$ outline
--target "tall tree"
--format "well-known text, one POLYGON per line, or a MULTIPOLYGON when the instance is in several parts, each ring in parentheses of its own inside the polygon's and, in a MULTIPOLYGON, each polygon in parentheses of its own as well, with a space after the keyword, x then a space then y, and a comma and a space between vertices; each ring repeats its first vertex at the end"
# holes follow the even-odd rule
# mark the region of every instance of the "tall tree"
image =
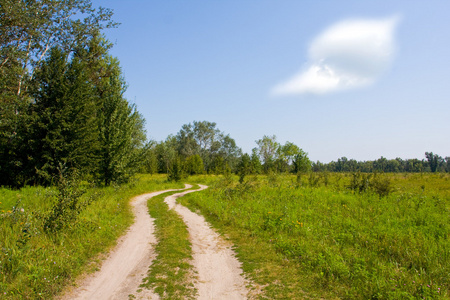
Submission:
POLYGON ((311 162, 308 157, 306 152, 305 152, 301 150, 300 153, 296 154, 293 164, 294 164, 294 173, 299 174, 307 172, 311 169, 311 162))
POLYGON ((274 163, 277 158, 277 151, 279 147, 279 143, 276 141, 276 137, 275 135, 271 136, 264 135, 262 139, 257 140, 256 142, 258 146, 258 154, 262 162, 264 171, 266 172, 273 171, 274 165, 274 163))
POLYGON ((0 69, 6 67, 13 61, 19 64, 21 69, 18 75, 18 82, 16 82, 16 94, 20 95, 25 88, 24 84, 27 80, 27 74, 32 77, 36 66, 44 59, 47 52, 54 47, 59 47, 68 56, 79 44, 87 41, 94 33, 104 28, 113 27, 118 24, 111 21, 112 11, 104 8, 94 9, 90 0, 72 0, 68 1, 54 0, 28 1, 20 1, 0 0, 0 15, 2 22, 0 43, 1 47, 0 54, 0 69))
POLYGON ((251 161, 251 173, 254 174, 260 174, 262 169, 261 161, 260 161, 257 148, 253 148, 252 150, 251 161))
POLYGON ((158 173, 167 173, 170 169, 171 164, 177 156, 177 139, 173 135, 169 135, 166 140, 159 143, 155 146, 155 151, 157 156, 158 164, 158 173))
POLYGON ((34 100, 32 107, 32 125, 28 134, 28 140, 30 147, 30 157, 29 166, 36 171, 36 174, 30 174, 30 178, 34 176, 36 181, 42 183, 50 183, 53 177, 58 174, 58 166, 63 165, 78 169, 83 172, 93 172, 92 166, 96 166, 97 160, 96 152, 99 148, 98 138, 97 114, 98 110, 94 96, 95 92, 84 71, 84 63, 75 56, 71 62, 67 62, 65 53, 60 48, 52 48, 50 54, 46 60, 36 72, 31 94, 34 100))
POLYGON ((117 59, 108 56, 106 59, 106 65, 109 75, 102 80, 101 85, 101 89, 99 118, 100 164, 98 172, 98 177, 105 185, 109 185, 113 181, 121 182, 128 180, 129 177, 138 171, 139 158, 143 150, 143 142, 145 141, 144 120, 134 105, 130 105, 123 95, 126 89, 126 85, 122 76, 120 67, 117 59))
POLYGON ((241 154, 241 149, 237 147, 235 141, 228 135, 226 135, 216 128, 216 123, 205 121, 194 121, 193 124, 189 123, 182 126, 181 130, 176 134, 177 150, 181 157, 186 158, 193 155, 200 155, 207 172, 218 169, 222 170, 224 165, 232 167, 236 166, 237 161, 241 154))
POLYGON ((241 157, 239 162, 237 166, 237 174, 239 175, 240 179, 239 178, 240 183, 243 183, 244 179, 244 177, 252 173, 251 160, 250 156, 246 153, 244 153, 241 157))
POLYGON ((27 155, 23 156, 23 148, 29 144, 24 134, 31 122, 27 113, 35 100, 31 97, 29 87, 39 70, 41 64, 48 56, 50 49, 57 47, 63 52, 67 62, 76 48, 88 42, 94 34, 105 28, 112 27, 118 25, 111 21, 112 11, 107 9, 93 9, 90 0, 75 0, 63 1, 57 0, 23 1, 0 0, 0 154, 0 184, 15 185, 26 180, 25 167, 31 158, 27 155))
POLYGON ((425 152, 425 155, 429 165, 431 172, 436 172, 443 163, 444 161, 442 157, 436 154, 433 154, 433 152, 425 152))

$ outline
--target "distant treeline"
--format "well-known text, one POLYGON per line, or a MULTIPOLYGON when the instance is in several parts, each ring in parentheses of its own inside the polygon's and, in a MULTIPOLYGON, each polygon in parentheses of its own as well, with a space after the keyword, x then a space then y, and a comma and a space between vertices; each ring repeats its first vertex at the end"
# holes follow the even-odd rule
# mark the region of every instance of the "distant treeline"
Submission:
POLYGON ((421 160, 417 159, 404 159, 398 158, 389 160, 383 157, 373 161, 358 161, 344 157, 329 163, 322 163, 318 161, 316 163, 312 163, 312 170, 316 172, 324 171, 335 172, 368 172, 366 173, 375 172, 409 172, 413 173, 426 172, 450 172, 450 157, 446 157, 444 158, 432 152, 426 152, 425 155, 426 158, 421 160))
POLYGON ((365 161, 359 162, 353 159, 348 159, 344 157, 329 163, 311 162, 305 152, 296 145, 290 142, 283 144, 278 143, 275 136, 266 136, 256 141, 257 147, 253 148, 251 154, 243 153, 232 138, 216 129, 216 123, 205 121, 200 122, 194 121, 193 124, 185 124, 175 136, 171 135, 164 141, 149 143, 143 158, 142 172, 153 173, 170 173, 175 165, 176 171, 187 175, 200 174, 222 174, 228 172, 244 175, 253 174, 286 173, 325 172, 450 172, 450 157, 443 158, 431 152, 425 152, 425 159, 404 159, 398 158, 389 160, 383 157, 374 161, 365 161))

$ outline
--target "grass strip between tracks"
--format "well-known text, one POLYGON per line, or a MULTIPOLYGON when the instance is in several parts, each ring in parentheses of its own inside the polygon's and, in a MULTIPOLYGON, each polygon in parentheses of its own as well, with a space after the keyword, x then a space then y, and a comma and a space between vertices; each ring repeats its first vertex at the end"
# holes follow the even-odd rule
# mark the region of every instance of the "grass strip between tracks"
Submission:
MULTIPOLYGON (((155 233, 158 243, 155 247, 157 255, 150 268, 147 276, 141 286, 149 289, 153 289, 162 299, 193 299, 196 292, 193 282, 193 278, 195 278, 193 267, 190 262, 192 259, 192 251, 187 228, 181 217, 174 210, 169 210, 168 205, 163 201, 166 197, 181 192, 170 192, 159 195, 148 200, 148 206, 150 215, 155 219, 155 233)), ((198 185, 190 189, 199 189, 198 185)))

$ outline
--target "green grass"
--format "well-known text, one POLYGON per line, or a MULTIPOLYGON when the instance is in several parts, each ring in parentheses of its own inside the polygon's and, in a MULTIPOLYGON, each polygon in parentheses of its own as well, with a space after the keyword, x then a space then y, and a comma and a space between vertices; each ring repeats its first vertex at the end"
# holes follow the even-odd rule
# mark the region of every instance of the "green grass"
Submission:
POLYGON ((391 193, 384 198, 370 191, 358 193, 347 188, 352 178, 352 174, 331 174, 327 180, 314 181, 305 176, 301 185, 291 176, 270 176, 247 179, 246 183, 238 184, 236 180, 222 179, 209 189, 198 194, 181 198, 179 202, 194 209, 199 209, 208 220, 233 240, 244 270, 256 283, 255 298, 284 299, 324 298, 329 299, 450 299, 450 275, 450 200, 448 194, 450 187, 449 174, 405 175, 378 175, 391 181, 391 193), (262 291, 258 294, 258 285, 262 291))
MULTIPOLYGON (((379 174, 379 180, 391 180, 388 196, 380 196, 372 189, 359 193, 349 189, 353 174, 317 174, 302 176, 300 184, 294 176, 271 175, 246 178, 244 184, 238 184, 237 177, 207 176, 190 177, 188 181, 210 185, 209 189, 177 199, 194 210, 200 210, 209 222, 232 240, 246 275, 253 280, 251 298, 274 299, 450 299, 450 174, 379 174)), ((135 195, 171 188, 182 188, 182 184, 169 184, 164 176, 142 176, 134 182, 120 187, 87 188, 82 201, 93 200, 74 222, 55 234, 43 232, 43 222, 56 200, 57 192, 54 188, 29 187, 16 191, 0 188, 0 299, 49 299, 58 294, 82 272, 95 270, 98 266, 94 259, 112 247, 117 239, 133 221, 129 201, 135 195)), ((182 299, 193 297, 195 292, 191 283, 192 270, 189 261, 191 253, 186 227, 176 213, 168 210, 162 196, 149 200, 149 211, 156 220, 158 240, 158 257, 150 272, 146 283, 167 299, 182 299)))
POLYGON ((0 188, 0 299, 49 299, 57 295, 82 272, 95 270, 98 266, 95 259, 99 254, 104 253, 114 245, 118 237, 122 235, 133 221, 129 200, 136 195, 171 188, 183 188, 182 184, 167 183, 165 175, 139 176, 135 181, 126 185, 106 188, 92 188, 86 187, 86 192, 81 198, 82 202, 91 199, 91 203, 81 212, 76 221, 56 233, 46 233, 43 229, 43 223, 57 197, 56 188, 27 187, 17 191, 0 188))
POLYGON ((157 257, 153 262, 142 286, 148 289, 153 289, 163 299, 194 299, 196 291, 194 288, 193 283, 195 276, 191 263, 192 257, 192 251, 187 228, 181 217, 174 210, 169 210, 167 204, 163 201, 167 196, 180 192, 170 192, 152 198, 148 200, 148 206, 150 215, 155 219, 155 233, 158 243, 155 247, 157 257))

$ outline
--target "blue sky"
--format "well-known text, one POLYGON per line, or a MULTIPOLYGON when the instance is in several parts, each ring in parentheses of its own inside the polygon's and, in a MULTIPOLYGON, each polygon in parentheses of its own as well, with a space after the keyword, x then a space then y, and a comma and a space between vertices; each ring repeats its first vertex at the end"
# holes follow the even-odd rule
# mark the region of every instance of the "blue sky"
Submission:
POLYGON ((326 162, 345 156, 359 160, 372 160, 381 157, 424 158, 424 151, 432 151, 442 156, 450 156, 450 17, 450 1, 324 1, 276 0, 183 1, 93 0, 94 6, 104 6, 114 10, 114 19, 122 24, 118 28, 105 31, 107 38, 115 44, 110 53, 119 58, 128 86, 126 97, 135 104, 147 121, 147 137, 159 141, 178 132, 183 124, 204 120, 216 122, 219 129, 230 135, 245 152, 249 152, 264 135, 276 135, 279 143, 293 142, 307 152, 312 160, 326 162))

